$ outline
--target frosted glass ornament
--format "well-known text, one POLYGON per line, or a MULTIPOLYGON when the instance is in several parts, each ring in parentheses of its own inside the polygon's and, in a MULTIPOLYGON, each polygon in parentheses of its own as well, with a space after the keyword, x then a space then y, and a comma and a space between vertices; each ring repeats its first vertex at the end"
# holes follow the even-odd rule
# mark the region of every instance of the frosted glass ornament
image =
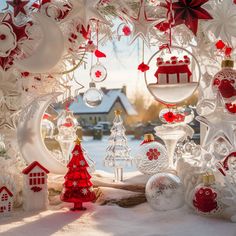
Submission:
POLYGON ((145 72, 145 79, 146 85, 149 91, 154 98, 158 101, 168 104, 174 104, 179 103, 191 96, 194 93, 198 86, 201 75, 200 67, 198 62, 196 58, 192 53, 185 49, 180 47, 174 46, 169 47, 164 47, 152 55, 147 64, 151 68, 145 72))
POLYGON ((151 134, 145 134, 144 140, 137 152, 135 159, 137 167, 137 168, 140 172, 144 174, 151 175, 160 172, 164 170, 168 167, 168 159, 166 149, 162 144, 154 140, 154 136, 151 134))
POLYGON ((94 82, 91 82, 89 85, 89 89, 84 93, 83 98, 83 99, 85 103, 88 107, 93 107, 91 108, 99 106, 102 102, 103 95, 102 91, 98 90, 96 87, 94 82))
POLYGON ((92 67, 90 71, 90 76, 93 82, 101 82, 105 80, 107 76, 107 71, 105 67, 99 62, 97 63, 93 66, 92 67))
POLYGON ((159 173, 154 175, 147 181, 145 192, 147 200, 150 206, 155 210, 165 211, 170 210, 176 209, 180 207, 184 204, 184 188, 182 183, 179 177, 169 173, 159 173))

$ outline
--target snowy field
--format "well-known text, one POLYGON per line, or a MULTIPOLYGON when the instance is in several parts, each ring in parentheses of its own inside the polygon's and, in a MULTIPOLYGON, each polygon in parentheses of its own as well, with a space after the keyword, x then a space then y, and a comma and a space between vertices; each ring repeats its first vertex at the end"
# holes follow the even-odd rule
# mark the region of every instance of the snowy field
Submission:
POLYGON ((220 219, 205 218, 194 214, 184 207, 180 209, 166 212, 155 212, 145 203, 133 208, 123 208, 116 206, 100 206, 90 203, 86 205, 88 211, 80 212, 71 212, 66 208, 62 206, 44 212, 32 214, 20 212, 14 213, 13 217, 0 219, 0 236, 48 236, 52 235, 57 236, 223 236, 236 236, 236 224, 231 223, 220 219))
MULTIPOLYGON (((83 141, 82 143, 83 147, 87 150, 92 160, 94 160, 96 163, 96 169, 99 170, 103 170, 107 172, 113 172, 113 169, 108 167, 105 167, 103 164, 103 160, 106 154, 106 148, 107 148, 109 144, 108 140, 109 136, 103 136, 103 139, 101 140, 93 140, 93 138, 88 136, 84 136, 86 137, 83 137, 83 141)), ((133 136, 128 136, 128 146, 130 147, 131 151, 131 156, 135 156, 137 149, 142 141, 143 140, 135 140, 134 141, 133 136)), ((135 166, 131 167, 126 167, 124 170, 128 172, 137 170, 136 169, 135 166)))

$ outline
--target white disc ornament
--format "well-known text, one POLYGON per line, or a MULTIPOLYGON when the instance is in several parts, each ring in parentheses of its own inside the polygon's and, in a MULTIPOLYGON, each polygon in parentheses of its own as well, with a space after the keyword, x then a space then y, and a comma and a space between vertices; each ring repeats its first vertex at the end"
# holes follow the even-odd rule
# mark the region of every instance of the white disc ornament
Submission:
POLYGON ((107 76, 107 71, 105 67, 100 63, 99 62, 97 63, 93 66, 92 67, 90 71, 90 75, 91 79, 95 82, 101 82, 105 80, 107 76))
POLYGON ((168 166, 168 159, 166 149, 162 144, 154 140, 154 136, 151 134, 146 134, 143 142, 138 150, 137 154, 135 158, 137 164, 137 168, 141 173, 149 175, 155 174, 166 169, 168 166))
POLYGON ((201 75, 199 63, 193 54, 187 50, 183 48, 175 46, 165 47, 158 51, 149 59, 148 64, 150 69, 145 72, 145 79, 147 87, 149 91, 155 99, 163 103, 170 104, 176 104, 181 102, 189 97, 194 93, 198 86, 201 75))
POLYGON ((165 211, 170 210, 176 209, 180 207, 184 204, 184 189, 183 185, 178 177, 170 173, 159 173, 154 175, 147 181, 146 188, 145 192, 147 200, 150 206, 155 210, 165 211))
POLYGON ((103 93, 99 90, 96 88, 95 83, 91 82, 89 85, 89 89, 84 93, 83 98, 83 99, 85 103, 88 107, 96 107, 100 105, 102 101, 103 95, 103 93))

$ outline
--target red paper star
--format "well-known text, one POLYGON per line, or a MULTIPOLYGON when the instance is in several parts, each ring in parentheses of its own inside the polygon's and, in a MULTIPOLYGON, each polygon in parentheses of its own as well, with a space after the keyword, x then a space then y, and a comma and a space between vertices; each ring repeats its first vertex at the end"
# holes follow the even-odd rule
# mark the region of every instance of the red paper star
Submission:
POLYGON ((24 8, 26 4, 27 5, 30 2, 28 1, 16 0, 12 0, 10 1, 6 1, 7 5, 9 6, 9 5, 13 7, 14 9, 14 17, 16 17, 20 12, 26 15, 27 14, 24 8))
MULTIPOLYGON (((204 9, 201 6, 207 2, 209 1, 207 0, 179 0, 178 2, 174 2, 172 3, 172 7, 174 14, 174 26, 182 24, 184 24, 196 35, 198 27, 198 20, 201 19, 207 20, 208 19, 213 19, 211 15, 204 9)), ((168 15, 170 12, 170 2, 167 1, 168 15)))

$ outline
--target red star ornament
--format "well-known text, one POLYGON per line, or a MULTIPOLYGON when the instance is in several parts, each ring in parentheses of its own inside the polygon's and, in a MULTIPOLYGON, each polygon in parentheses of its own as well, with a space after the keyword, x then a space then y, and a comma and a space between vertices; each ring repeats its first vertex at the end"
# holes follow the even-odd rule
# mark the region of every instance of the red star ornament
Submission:
POLYGON ((14 17, 16 17, 20 12, 26 15, 27 14, 24 8, 29 2, 28 0, 27 1, 17 0, 12 0, 10 1, 6 1, 7 5, 9 6, 9 5, 13 7, 14 11, 14 17))
MULTIPOLYGON (((202 19, 203 20, 213 19, 212 16, 201 6, 208 2, 208 0, 178 0, 177 2, 173 2, 172 4, 172 8, 174 15, 174 26, 180 25, 181 24, 185 24, 194 34, 195 35, 197 34, 198 26, 198 20, 202 19)), ((168 10, 167 16, 169 13, 170 15, 170 10, 171 6, 170 2, 167 1, 167 5, 166 6, 168 10)))

